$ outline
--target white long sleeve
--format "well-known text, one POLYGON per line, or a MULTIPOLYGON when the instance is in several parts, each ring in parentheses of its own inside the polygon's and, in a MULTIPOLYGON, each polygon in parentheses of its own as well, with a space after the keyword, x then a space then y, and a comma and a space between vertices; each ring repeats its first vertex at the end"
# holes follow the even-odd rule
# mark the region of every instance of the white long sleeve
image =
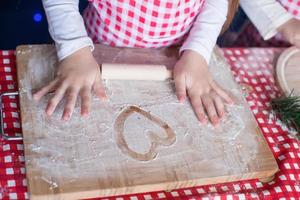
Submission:
MULTIPOLYGON (((47 17, 49 26, 49 31, 57 46, 58 56, 60 60, 66 57, 82 47, 87 46, 93 47, 92 41, 87 35, 82 18, 78 10, 78 4, 79 0, 43 0, 43 2, 47 17)), ((188 49, 196 51, 204 57, 207 62, 209 62, 210 57, 213 47, 214 47, 222 26, 226 19, 228 7, 228 0, 206 0, 203 10, 197 17, 187 38, 180 50, 182 51, 188 49)))
POLYGON ((256 27, 262 36, 265 40, 269 39, 274 36, 277 32, 277 29, 282 25, 289 20, 293 18, 291 14, 288 13, 280 3, 275 0, 240 0, 240 3, 245 12, 252 22, 256 27))
POLYGON ((61 60, 70 55, 76 51, 84 47, 89 46, 93 49, 93 43, 91 39, 87 35, 87 34, 82 17, 79 12, 79 0, 43 0, 43 3, 48 21, 49 27, 49 31, 52 37, 56 44, 57 52, 59 60, 61 60))
POLYGON ((193 50, 203 56, 208 64, 210 59, 212 51, 216 43, 216 41, 219 35, 223 25, 226 19, 228 10, 228 0, 206 0, 203 10, 197 17, 196 21, 194 23, 189 35, 179 51, 181 52, 185 50, 193 50))

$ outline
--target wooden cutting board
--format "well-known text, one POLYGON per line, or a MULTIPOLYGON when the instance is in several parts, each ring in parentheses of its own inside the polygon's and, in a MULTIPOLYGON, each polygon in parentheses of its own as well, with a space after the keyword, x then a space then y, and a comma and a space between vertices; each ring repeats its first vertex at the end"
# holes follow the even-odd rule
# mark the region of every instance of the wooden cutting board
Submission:
MULTIPOLYGON (((58 109, 51 118, 47 118, 43 111, 51 95, 47 95, 41 102, 37 103, 32 100, 32 92, 44 85, 53 79, 57 63, 54 46, 37 45, 35 46, 21 46, 17 48, 17 62, 22 124, 25 153, 27 177, 31 199, 76 199, 164 190, 248 179, 271 177, 278 169, 276 162, 247 104, 239 87, 234 81, 230 71, 221 54, 216 51, 212 58, 210 65, 210 70, 221 85, 236 97, 236 105, 227 107, 228 113, 226 119, 222 121, 220 128, 216 129, 209 125, 200 125, 195 116, 189 102, 182 104, 178 103, 174 91, 174 85, 172 81, 106 81, 105 86, 109 101, 104 103, 94 97, 92 104, 92 111, 87 118, 80 118, 80 105, 76 105, 75 111, 71 120, 66 123, 60 121, 63 105, 59 105, 58 109)), ((131 49, 115 48, 97 45, 94 54, 99 63, 156 64, 164 64, 171 68, 177 60, 177 49, 131 49)))

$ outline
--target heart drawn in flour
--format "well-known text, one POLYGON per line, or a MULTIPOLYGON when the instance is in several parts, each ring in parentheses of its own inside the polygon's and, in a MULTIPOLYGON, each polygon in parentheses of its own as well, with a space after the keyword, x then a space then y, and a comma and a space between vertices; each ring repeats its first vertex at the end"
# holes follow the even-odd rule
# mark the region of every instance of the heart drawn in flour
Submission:
POLYGON ((136 106, 129 106, 122 111, 117 118, 114 125, 116 142, 117 145, 123 153, 127 155, 136 160, 143 161, 147 161, 152 160, 156 157, 158 153, 156 148, 161 145, 164 146, 169 146, 173 144, 176 140, 176 136, 174 132, 167 123, 166 123, 159 118, 146 111, 145 111, 140 108, 136 106), (137 113, 143 116, 155 125, 157 125, 164 130, 164 134, 167 136, 163 138, 159 136, 153 131, 149 131, 150 149, 145 153, 139 153, 131 149, 125 139, 124 134, 124 129, 125 123, 129 116, 135 113, 137 113))

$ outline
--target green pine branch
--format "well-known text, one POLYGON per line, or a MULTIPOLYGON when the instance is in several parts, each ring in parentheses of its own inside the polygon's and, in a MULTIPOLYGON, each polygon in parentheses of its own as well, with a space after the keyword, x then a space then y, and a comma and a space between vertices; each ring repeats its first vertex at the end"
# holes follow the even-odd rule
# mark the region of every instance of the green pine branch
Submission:
POLYGON ((293 90, 292 93, 287 97, 283 97, 276 99, 272 100, 271 105, 276 114, 278 114, 281 120, 286 124, 289 129, 294 128, 297 132, 296 136, 299 141, 300 139, 300 133, 299 135, 300 129, 300 96, 293 96, 293 90))

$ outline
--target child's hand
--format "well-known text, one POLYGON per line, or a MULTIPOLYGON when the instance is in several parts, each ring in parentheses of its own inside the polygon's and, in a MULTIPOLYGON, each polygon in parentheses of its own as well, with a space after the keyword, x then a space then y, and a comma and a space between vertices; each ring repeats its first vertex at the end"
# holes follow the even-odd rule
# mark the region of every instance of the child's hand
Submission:
POLYGON ((279 32, 281 32, 286 40, 291 43, 291 44, 296 46, 300 48, 300 20, 294 19, 292 19, 290 20, 284 24, 279 28, 279 32))
POLYGON ((101 81, 100 68, 93 56, 91 52, 89 47, 80 49, 73 54, 64 59, 59 65, 57 75, 55 79, 47 85, 42 88, 34 94, 33 98, 38 101, 45 95, 50 92, 54 91, 54 95, 48 103, 46 110, 46 115, 52 115, 59 102, 60 102, 64 96, 66 98, 66 102, 62 118, 63 120, 67 120, 71 117, 78 95, 80 95, 81 99, 81 115, 85 116, 89 113, 91 101, 91 91, 93 90, 98 97, 102 99, 106 99, 105 91, 101 81))
POLYGON ((214 81, 208 69, 207 63, 202 56, 195 52, 191 50, 186 50, 176 64, 174 68, 174 77, 176 89, 177 96, 180 102, 184 101, 186 97, 186 94, 188 94, 190 101, 195 113, 201 123, 206 123, 205 110, 213 125, 218 125, 221 119, 225 114, 224 102, 229 103, 233 103, 233 101, 229 95, 214 81))

